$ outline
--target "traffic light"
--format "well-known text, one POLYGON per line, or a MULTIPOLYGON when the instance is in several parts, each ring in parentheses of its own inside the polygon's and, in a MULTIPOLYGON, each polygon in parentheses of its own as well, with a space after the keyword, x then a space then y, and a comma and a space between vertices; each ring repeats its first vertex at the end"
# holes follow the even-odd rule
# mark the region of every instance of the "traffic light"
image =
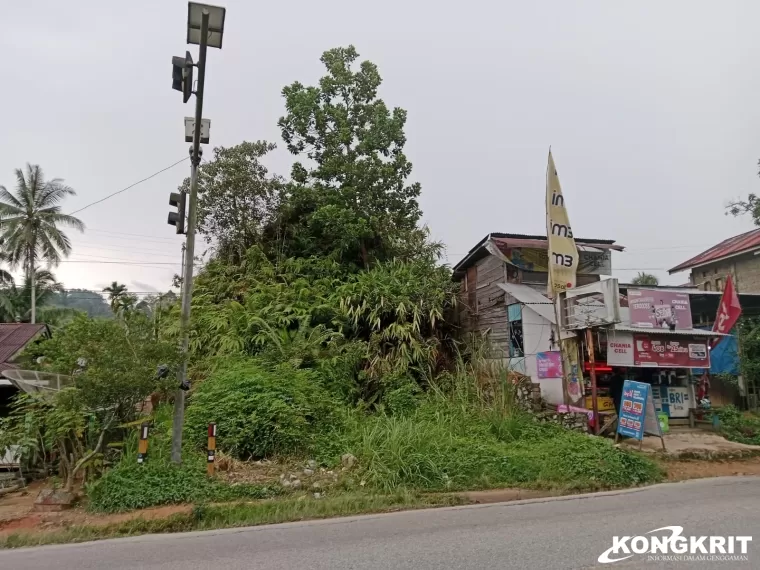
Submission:
POLYGON ((176 226, 176 234, 185 234, 185 215, 186 193, 182 192, 178 193, 171 193, 169 204, 172 206, 177 208, 177 212, 170 212, 168 215, 168 224, 176 226))
POLYGON ((171 59, 173 68, 172 75, 173 83, 172 85, 173 89, 183 92, 183 102, 187 103, 192 94, 193 80, 193 61, 189 50, 185 57, 175 56, 171 59))

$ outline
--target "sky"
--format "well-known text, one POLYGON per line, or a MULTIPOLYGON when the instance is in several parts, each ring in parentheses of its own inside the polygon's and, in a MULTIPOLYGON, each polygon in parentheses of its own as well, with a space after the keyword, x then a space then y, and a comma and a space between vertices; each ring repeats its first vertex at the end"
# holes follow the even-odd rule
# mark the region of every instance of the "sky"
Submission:
MULTIPOLYGON (((390 106, 408 110, 406 153, 414 165, 412 180, 422 183, 421 205, 433 238, 444 242, 452 265, 489 232, 545 234, 544 192, 547 151, 551 147, 576 237, 614 239, 628 250, 613 256, 613 274, 625 282, 641 270, 657 275, 663 284, 686 283, 688 272, 669 276, 666 270, 726 238, 753 228, 751 219, 724 216, 727 201, 760 190, 757 173, 760 154, 760 38, 756 31, 760 5, 757 1, 478 1, 463 2, 298 0, 267 2, 228 1, 223 50, 209 49, 203 116, 211 120, 211 144, 204 147, 207 159, 215 147, 262 139, 281 144, 265 162, 271 171, 287 176, 293 159, 286 150, 275 122, 284 112, 281 89, 296 80, 311 86, 324 74, 318 57, 329 48, 354 44, 362 58, 376 62, 383 80, 379 95, 390 106)), ((194 114, 194 99, 183 105, 181 93, 171 90, 171 57, 189 50, 197 61, 197 46, 186 46, 187 3, 179 0, 117 2, 31 0, 5 3, 0 63, 2 122, 0 130, 0 184, 13 189, 15 168, 38 163, 49 178, 62 178, 78 192, 63 205, 70 213, 151 175, 188 155, 182 118, 194 114)), ((182 238, 166 222, 169 196, 189 173, 188 160, 76 215, 88 225, 85 234, 70 233, 74 252, 55 272, 67 288, 100 289, 115 279, 135 291, 167 290, 180 267, 182 238)))

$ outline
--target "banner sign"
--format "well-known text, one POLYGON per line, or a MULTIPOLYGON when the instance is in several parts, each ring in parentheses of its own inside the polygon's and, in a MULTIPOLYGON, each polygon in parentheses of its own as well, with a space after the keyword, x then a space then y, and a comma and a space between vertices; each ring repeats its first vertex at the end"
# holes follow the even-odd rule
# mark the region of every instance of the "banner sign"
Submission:
POLYGON ((546 213, 548 252, 548 293, 551 298, 555 293, 576 287, 576 276, 579 260, 579 255, 575 242, 552 154, 550 150, 548 158, 546 186, 546 213))
POLYGON ((633 366, 650 367, 703 368, 710 368, 710 359, 707 338, 701 337, 659 336, 644 334, 633 334, 633 366))
POLYGON ((676 330, 677 329, 692 329, 692 321, 689 294, 679 292, 641 289, 628 289, 627 294, 630 313, 630 323, 632 327, 643 328, 676 330))
MULTIPOLYGON (((508 263, 525 271, 542 272, 548 272, 549 264, 549 251, 542 249, 520 248, 508 248, 501 251, 508 263)), ((611 274, 611 255, 610 251, 593 252, 589 251, 579 251, 579 259, 577 273, 582 274, 607 275, 611 274)))
POLYGON ((607 332, 606 346, 607 354, 606 360, 608 365, 613 366, 630 367, 634 366, 634 347, 633 334, 628 332, 607 332))
POLYGON ((650 384, 625 379, 619 413, 617 433, 622 436, 642 440, 645 433, 662 437, 659 422, 655 411, 650 384))
MULTIPOLYGON (((730 273, 726 280, 726 284, 720 302, 715 322, 712 331, 721 333, 728 334, 739 318, 742 311, 737 293, 736 293, 730 273)), ((720 341, 722 337, 712 340, 713 346, 717 345, 720 341)))
POLYGON ((561 352, 557 351, 553 351, 549 352, 536 353, 537 365, 537 374, 539 379, 558 378, 562 378, 562 359, 561 352))

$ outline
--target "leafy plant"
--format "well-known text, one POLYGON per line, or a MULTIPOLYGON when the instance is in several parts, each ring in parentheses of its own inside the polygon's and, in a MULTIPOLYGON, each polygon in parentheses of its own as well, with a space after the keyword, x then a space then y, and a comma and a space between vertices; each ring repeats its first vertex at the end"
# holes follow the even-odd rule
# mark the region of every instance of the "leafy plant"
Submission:
POLYGON ((297 453, 308 450, 316 433, 327 425, 332 425, 339 419, 335 402, 310 371, 298 370, 286 365, 271 369, 254 360, 237 360, 224 363, 192 392, 186 415, 186 427, 189 439, 199 447, 205 445, 208 422, 216 422, 218 431, 217 442, 220 449, 236 457, 244 459, 297 453))

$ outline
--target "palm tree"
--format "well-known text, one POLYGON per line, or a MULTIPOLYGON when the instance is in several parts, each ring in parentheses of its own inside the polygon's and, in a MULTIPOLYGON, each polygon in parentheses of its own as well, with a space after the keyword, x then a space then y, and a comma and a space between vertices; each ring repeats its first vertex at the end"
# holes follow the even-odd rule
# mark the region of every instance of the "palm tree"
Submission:
POLYGON ((117 281, 113 281, 111 285, 103 289, 102 292, 107 293, 111 309, 115 313, 117 313, 123 299, 123 298, 127 296, 127 286, 123 284, 119 284, 117 281))
POLYGON ((654 275, 642 272, 639 272, 637 276, 630 283, 634 285, 647 286, 658 286, 659 282, 658 278, 654 275))
POLYGON ((31 303, 33 299, 39 314, 44 309, 46 315, 60 317, 69 313, 64 313, 58 308, 46 306, 55 293, 63 291, 63 285, 56 281, 55 277, 50 271, 38 269, 35 273, 34 281, 35 285, 35 294, 33 298, 31 293, 31 285, 32 279, 26 275, 20 288, 12 277, 0 285, 0 322, 29 322, 31 318, 31 303))
POLYGON ((42 169, 37 165, 27 164, 25 173, 21 168, 15 171, 17 181, 15 193, 9 192, 4 186, 0 186, 0 218, 2 225, 0 232, 9 265, 13 269, 21 266, 30 282, 31 322, 36 323, 36 285, 35 280, 39 261, 55 266, 72 251, 70 240, 60 227, 64 225, 84 232, 84 225, 78 218, 62 213, 60 203, 65 197, 75 195, 75 191, 66 185, 59 179, 45 181, 42 169))

